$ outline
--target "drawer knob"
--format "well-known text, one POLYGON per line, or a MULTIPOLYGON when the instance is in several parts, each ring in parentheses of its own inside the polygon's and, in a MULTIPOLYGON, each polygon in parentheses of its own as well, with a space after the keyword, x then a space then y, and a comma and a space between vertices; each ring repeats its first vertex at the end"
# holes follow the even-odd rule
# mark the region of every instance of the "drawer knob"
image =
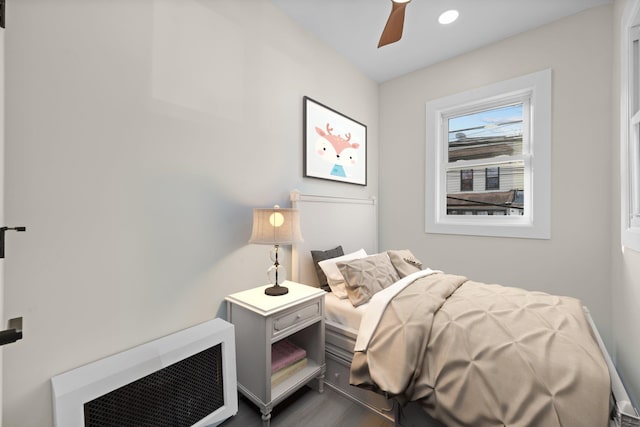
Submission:
POLYGON ((296 319, 300 319, 301 317, 301 316, 299 313, 296 317, 296 319))

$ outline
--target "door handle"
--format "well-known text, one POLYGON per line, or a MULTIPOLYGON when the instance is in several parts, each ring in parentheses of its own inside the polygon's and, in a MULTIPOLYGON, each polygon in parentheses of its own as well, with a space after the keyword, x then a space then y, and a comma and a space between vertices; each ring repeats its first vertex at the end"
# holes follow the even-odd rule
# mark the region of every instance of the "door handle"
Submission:
POLYGON ((22 232, 26 231, 26 227, 22 226, 14 227, 9 227, 3 226, 5 227, 0 227, 0 258, 4 258, 5 256, 5 232, 8 231, 13 231, 22 232))
POLYGON ((22 329, 22 317, 11 319, 10 318, 9 322, 9 329, 0 332, 0 346, 8 344, 13 343, 23 338, 22 329))

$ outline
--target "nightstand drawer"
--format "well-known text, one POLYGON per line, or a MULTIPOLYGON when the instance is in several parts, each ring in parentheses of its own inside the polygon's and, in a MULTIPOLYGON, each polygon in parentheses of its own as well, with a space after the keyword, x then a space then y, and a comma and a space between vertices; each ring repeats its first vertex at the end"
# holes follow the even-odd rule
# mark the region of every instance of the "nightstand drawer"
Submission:
POLYGON ((274 318, 273 323, 273 335, 278 334, 302 322, 321 316, 320 301, 315 301, 310 304, 301 308, 297 308, 296 310, 286 313, 274 318))

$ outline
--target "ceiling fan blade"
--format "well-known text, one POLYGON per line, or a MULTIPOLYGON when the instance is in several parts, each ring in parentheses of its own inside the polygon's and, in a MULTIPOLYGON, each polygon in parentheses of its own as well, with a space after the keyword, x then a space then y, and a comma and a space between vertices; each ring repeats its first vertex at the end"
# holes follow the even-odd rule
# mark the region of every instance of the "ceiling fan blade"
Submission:
POLYGON ((380 39, 378 46, 378 48, 399 41, 402 36, 406 5, 410 2, 398 3, 392 0, 392 9, 380 39))

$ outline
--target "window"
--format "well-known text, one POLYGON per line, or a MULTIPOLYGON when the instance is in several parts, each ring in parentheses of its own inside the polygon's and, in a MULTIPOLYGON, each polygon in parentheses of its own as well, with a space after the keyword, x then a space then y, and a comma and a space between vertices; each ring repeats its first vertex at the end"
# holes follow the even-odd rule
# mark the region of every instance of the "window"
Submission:
POLYGON ((485 169, 485 190, 500 190, 500 167, 491 167, 485 169))
POLYGON ((551 112, 551 69, 428 102, 427 115, 426 232, 437 233, 536 238, 550 238, 550 156, 551 112), (474 176, 485 176, 484 184, 472 182, 474 176))
POLYGON ((621 85, 621 177, 621 241, 624 246, 640 252, 640 1, 636 0, 625 11, 623 18, 623 36, 621 40, 621 68, 622 72, 621 85))
POLYGON ((473 169, 465 169, 460 171, 460 179, 461 183, 460 187, 460 191, 473 191, 473 169))

